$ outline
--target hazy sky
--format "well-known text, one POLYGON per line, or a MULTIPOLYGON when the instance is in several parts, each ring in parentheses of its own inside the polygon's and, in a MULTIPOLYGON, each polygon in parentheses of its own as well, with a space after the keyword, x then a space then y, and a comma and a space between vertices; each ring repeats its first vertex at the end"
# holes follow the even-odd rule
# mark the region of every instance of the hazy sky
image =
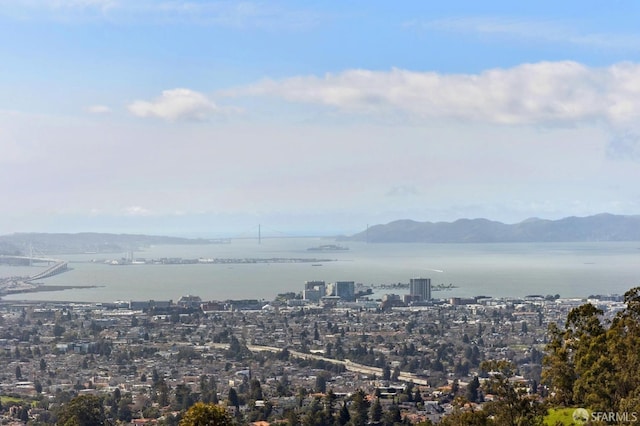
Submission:
POLYGON ((98 231, 241 236, 261 224, 265 233, 355 233, 369 225, 400 219, 435 221, 482 217, 512 223, 534 216, 552 219, 601 213, 640 214, 640 4, 636 1, 401 1, 281 1, 247 2, 190 0, 1 0, 0 15, 0 233, 34 231, 63 232, 98 231))

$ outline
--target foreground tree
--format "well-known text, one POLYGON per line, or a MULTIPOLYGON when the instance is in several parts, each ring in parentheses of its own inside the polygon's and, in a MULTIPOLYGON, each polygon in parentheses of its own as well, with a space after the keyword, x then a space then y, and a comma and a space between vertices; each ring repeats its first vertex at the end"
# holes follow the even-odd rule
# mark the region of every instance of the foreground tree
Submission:
MULTIPOLYGON (((482 411, 497 425, 518 425, 527 426, 542 425, 547 409, 533 397, 527 394, 526 387, 520 386, 512 380, 516 372, 513 364, 507 361, 489 361, 481 363, 481 368, 489 373, 489 377, 483 385, 485 394, 492 394, 498 398, 492 402, 485 403, 482 411)), ((481 424, 482 419, 477 414, 472 420, 481 424)))
POLYGON ((484 411, 480 410, 478 411, 455 411, 451 414, 443 418, 439 425, 442 426, 487 426, 495 424, 489 419, 489 414, 484 411))
POLYGON ((350 418, 352 426, 363 426, 367 424, 369 420, 369 413, 370 405, 367 400, 365 392, 361 389, 359 389, 352 395, 351 405, 351 409, 350 418))
POLYGON ((637 373, 640 368, 640 287, 636 287, 625 293, 626 308, 616 315, 608 329, 603 324, 602 311, 590 304, 583 305, 570 311, 565 328, 561 329, 554 324, 550 325, 550 338, 544 363, 543 380, 549 385, 553 398, 557 404, 567 406, 582 406, 596 411, 637 412, 640 408, 640 379, 637 373))
POLYGON ((197 402, 186 411, 179 424, 181 426, 227 426, 232 424, 233 422, 231 418, 223 407, 213 404, 206 404, 201 402, 197 402))
POLYGON ((61 407, 58 413, 58 420, 57 424, 63 426, 98 426, 106 424, 106 419, 104 411, 102 399, 96 396, 90 395, 82 395, 72 399, 61 407))

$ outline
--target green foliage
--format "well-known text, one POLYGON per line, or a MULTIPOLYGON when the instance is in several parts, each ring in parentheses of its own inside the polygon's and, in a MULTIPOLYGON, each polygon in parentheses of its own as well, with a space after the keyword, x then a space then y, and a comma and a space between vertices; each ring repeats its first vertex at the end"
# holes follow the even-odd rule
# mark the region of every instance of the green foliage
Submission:
POLYGON ((82 395, 72 399, 61 407, 58 413, 58 425, 65 426, 95 426, 104 425, 106 420, 103 405, 102 399, 96 396, 90 395, 82 395))
POLYGON ((572 407, 567 408, 560 408, 550 409, 544 419, 544 425, 547 426, 568 425, 575 424, 573 420, 573 414, 576 408, 572 407))
POLYGON ((480 383, 478 377, 479 376, 474 376, 474 377, 469 383, 467 386, 466 391, 466 397, 468 401, 473 402, 478 402, 479 396, 479 395, 478 391, 480 387, 480 383))
POLYGON ((302 418, 301 422, 302 426, 324 426, 332 423, 330 415, 323 409, 320 398, 315 398, 311 403, 307 409, 305 414, 302 418))
POLYGON ((254 378, 250 381, 249 385, 250 389, 249 390, 249 399, 255 401, 264 399, 263 394, 262 387, 260 381, 254 378))
POLYGON ((444 426, 482 426, 495 424, 489 419, 489 414, 484 411, 457 411, 443 418, 439 425, 444 426))
POLYGON ((349 421, 350 420, 350 416, 349 411, 345 403, 343 403, 338 414, 337 421, 337 425, 342 426, 346 425, 349 421))
POLYGON ((398 424, 402 422, 402 418, 401 413, 399 408, 397 404, 392 404, 384 414, 383 413, 382 422, 384 426, 392 426, 398 424))
POLYGON ((240 404, 239 397, 235 388, 231 387, 229 390, 228 397, 228 405, 236 407, 236 409, 238 408, 240 404))
POLYGON ((371 407, 370 412, 371 420, 373 423, 377 423, 381 421, 382 419, 383 412, 382 407, 378 398, 377 397, 371 407))
POLYGON ((561 406, 582 406, 596 411, 633 412, 640 412, 640 377, 637 373, 640 369, 640 287, 636 287, 625 293, 626 308, 615 316, 608 329, 603 325, 602 312, 589 303, 574 309, 569 313, 565 328, 561 329, 554 324, 550 324, 549 333, 550 337, 544 362, 543 381, 550 386, 552 394, 550 400, 561 406))
MULTIPOLYGON (((510 361, 484 361, 481 366, 482 370, 489 372, 489 377, 483 384, 485 394, 492 394, 496 397, 496 401, 484 403, 483 412, 489 415, 496 425, 541 425, 543 417, 546 413, 545 407, 533 396, 527 395, 525 388, 512 381, 515 375, 515 367, 510 361)), ((474 421, 479 420, 474 417, 474 421)))
POLYGON ((351 420, 351 424, 354 426, 363 426, 367 424, 369 419, 369 413, 370 405, 366 398, 366 394, 363 390, 359 389, 354 393, 352 397, 350 414, 351 420))
POLYGON ((179 423, 180 426, 229 426, 233 423, 231 418, 223 407, 213 404, 207 404, 200 402, 196 403, 187 410, 179 423))

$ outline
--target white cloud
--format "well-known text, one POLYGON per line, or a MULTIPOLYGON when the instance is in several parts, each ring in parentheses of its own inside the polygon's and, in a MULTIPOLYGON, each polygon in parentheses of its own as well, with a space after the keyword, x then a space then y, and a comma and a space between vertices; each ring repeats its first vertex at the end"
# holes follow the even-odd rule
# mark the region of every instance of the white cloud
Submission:
POLYGON ((103 105, 92 105, 87 108, 87 112, 94 114, 107 114, 112 112, 111 108, 107 106, 103 105))
POLYGON ((163 91, 161 96, 151 101, 137 100, 128 105, 128 110, 133 114, 139 117, 155 117, 171 121, 186 120, 191 120, 202 121, 208 119, 212 114, 222 111, 216 105, 203 94, 189 89, 180 88, 163 91))
POLYGON ((162 24, 187 23, 217 26, 239 29, 285 30, 299 30, 316 26, 321 18, 316 14, 307 10, 286 8, 271 2, 231 1, 189 1, 169 0, 165 1, 155 0, 3 0, 0 15, 24 19, 39 19, 68 21, 90 19, 107 19, 112 21, 141 22, 148 24, 162 24))
POLYGON ((267 80, 227 93, 234 95, 274 96, 293 102, 325 105, 346 112, 365 114, 385 114, 401 112, 418 118, 453 119, 500 124, 550 124, 573 125, 579 122, 603 122, 613 126, 630 126, 640 115, 640 65, 633 63, 618 63, 606 68, 592 68, 572 61, 525 64, 506 69, 491 69, 478 74, 445 74, 394 69, 387 71, 349 70, 335 74, 327 74, 323 77, 305 76, 278 80, 267 80))
POLYGON ((581 32, 574 25, 570 26, 558 21, 548 20, 537 20, 499 17, 458 17, 427 21, 415 20, 405 23, 405 27, 426 30, 442 31, 485 36, 492 36, 506 38, 511 41, 516 40, 526 40, 558 44, 579 46, 600 49, 613 49, 632 50, 636 51, 640 49, 640 36, 633 34, 599 33, 581 32))
POLYGON ((131 206, 124 209, 124 214, 128 216, 149 216, 153 213, 151 211, 143 207, 139 206, 131 206))

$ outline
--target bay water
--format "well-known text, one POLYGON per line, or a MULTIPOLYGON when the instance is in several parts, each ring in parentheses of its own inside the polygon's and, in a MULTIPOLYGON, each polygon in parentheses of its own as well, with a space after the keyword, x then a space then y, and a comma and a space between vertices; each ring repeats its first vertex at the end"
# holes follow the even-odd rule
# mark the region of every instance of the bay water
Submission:
MULTIPOLYGON (((341 251, 307 251, 311 247, 335 242, 320 238, 268 238, 259 242, 255 239, 235 239, 229 244, 187 245, 163 245, 148 247, 133 253, 134 258, 156 259, 165 258, 307 259, 309 262, 275 262, 212 264, 147 264, 111 265, 105 262, 126 257, 128 253, 61 255, 49 255, 69 262, 70 271, 40 281, 45 285, 68 286, 97 286, 93 288, 22 294, 6 296, 2 300, 35 300, 89 302, 110 302, 118 300, 177 300, 181 295, 199 295, 203 300, 256 299, 272 300, 278 293, 302 291, 306 280, 353 281, 367 285, 408 283, 410 278, 419 277, 431 278, 432 285, 451 284, 456 288, 432 293, 435 298, 466 297, 482 295, 498 297, 521 297, 532 294, 558 294, 563 297, 585 297, 592 294, 622 294, 627 290, 640 284, 640 242, 554 243, 462 244, 420 244, 416 243, 370 244, 355 242, 343 243, 350 249, 341 251)), ((0 277, 35 274, 47 266, 24 267, 0 265, 0 277)), ((387 293, 405 294, 405 290, 376 290, 377 296, 387 293)))

